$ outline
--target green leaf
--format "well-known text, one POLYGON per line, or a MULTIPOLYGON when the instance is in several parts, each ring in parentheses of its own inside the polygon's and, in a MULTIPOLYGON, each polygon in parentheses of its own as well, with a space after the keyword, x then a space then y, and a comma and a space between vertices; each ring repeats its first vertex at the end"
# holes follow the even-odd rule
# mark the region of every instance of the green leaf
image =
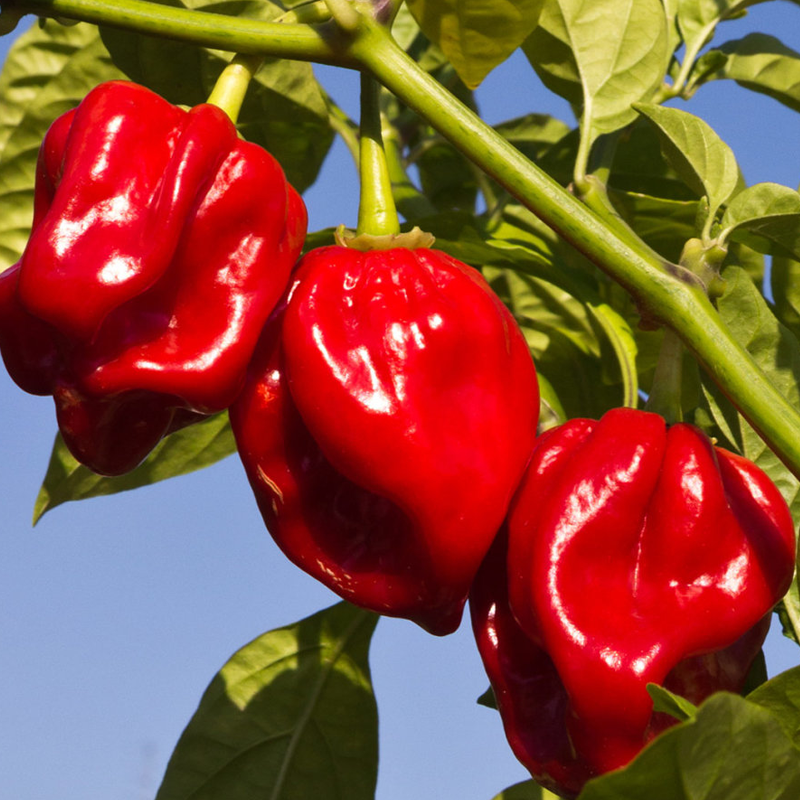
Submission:
MULTIPOLYGON (((263 146, 279 161, 289 180, 300 192, 314 182, 333 139, 333 132, 328 122, 328 109, 322 90, 314 78, 311 65, 297 61, 269 59, 259 70, 249 88, 239 116, 238 127, 244 138, 263 146)), ((191 106, 205 102, 222 70, 231 58, 231 54, 167 40, 109 28, 101 28, 101 35, 116 64, 131 80, 146 86, 173 103, 191 106)), ((211 3, 200 0, 171 0, 171 5, 268 21, 284 13, 281 7, 267 0, 217 0, 211 3)))
MULTIPOLYGON (((720 316, 738 342, 745 347, 773 385, 792 405, 800 406, 800 344, 793 334, 777 320, 761 294, 744 271, 736 267, 729 267, 723 273, 727 288, 717 302, 720 316)), ((800 482, 766 445, 750 425, 739 415, 732 417, 728 414, 727 419, 731 421, 732 436, 741 442, 741 453, 762 469, 777 486, 790 508, 796 528, 800 519, 800 482)), ((785 599, 781 614, 785 633, 796 641, 800 641, 800 598, 795 581, 785 599)), ((725 401, 718 397, 716 404, 722 408, 725 401)))
POLYGON ((521 45, 538 23, 544 0, 409 0, 408 7, 427 37, 441 48, 465 84, 470 88, 476 88, 491 70, 504 61, 521 45))
POLYGON ((627 321, 607 303, 596 305, 587 303, 587 308, 597 328, 603 335, 598 337, 601 343, 602 364, 605 370, 612 362, 617 368, 614 372, 614 378, 607 378, 608 383, 617 380, 621 382, 623 391, 622 405, 636 409, 638 397, 638 377, 636 365, 637 347, 633 333, 627 321), (604 345, 610 345, 610 353, 604 345))
POLYGON ((561 120, 546 114, 531 113, 496 125, 495 130, 503 136, 526 156, 533 161, 537 161, 554 145, 570 132, 569 126, 561 120))
POLYGON ((35 27, 20 36, 11 48, 0 78, 0 148, 0 271, 17 261, 27 243, 32 219, 34 180, 39 147, 49 126, 57 117, 76 106, 90 89, 102 81, 125 77, 112 64, 94 26, 81 24, 67 28, 49 20, 41 28, 35 27))
POLYGON ((648 245, 665 258, 675 263, 679 261, 685 242, 698 234, 697 223, 699 204, 696 200, 675 200, 649 196, 641 193, 616 191, 612 189, 609 194, 614 205, 628 224, 648 245))
POLYGON ((747 699, 770 710, 775 716, 796 747, 800 748, 800 667, 794 667, 761 685, 748 695, 747 699))
POLYGON ((697 195, 708 199, 710 218, 733 195, 739 182, 739 171, 733 152, 717 135, 710 126, 698 117, 680 110, 649 104, 637 104, 636 109, 654 125, 660 136, 664 156, 682 179, 697 195))
POLYGON ((778 256, 772 258, 772 266, 770 274, 771 289, 775 305, 775 313, 779 320, 791 330, 795 336, 800 336, 800 261, 778 256))
POLYGON ((495 710, 498 708, 496 698, 491 685, 483 694, 479 696, 476 702, 480 705, 495 710))
POLYGON ((529 780, 512 785, 494 797, 493 800, 558 800, 558 796, 550 792, 533 781, 529 780))
POLYGON ((774 715, 765 709, 733 694, 719 693, 709 698, 700 708, 695 719, 668 730, 647 746, 627 768, 590 781, 580 796, 580 800, 694 800, 789 800, 800 796, 800 752, 792 744, 774 715))
POLYGON ((759 183, 740 192, 727 207, 720 223, 722 237, 729 237, 743 242, 759 252, 800 258, 800 194, 793 189, 774 183, 759 183))
POLYGON ((155 800, 253 800, 256 796, 278 800, 373 800, 377 776, 378 746, 377 710, 371 684, 368 660, 369 643, 379 616, 342 602, 295 624, 266 633, 234 654, 212 681, 174 750, 155 800))
POLYGON ((667 23, 664 8, 660 0, 609 0, 603 3, 587 3, 582 0, 550 0, 543 11, 539 26, 524 44, 523 49, 545 84, 581 109, 582 127, 590 143, 600 134, 617 130, 637 118, 631 104, 649 98, 662 82, 667 54, 667 23))
POLYGON ((721 21, 739 16, 747 8, 767 0, 678 0, 677 11, 677 20, 680 31, 688 50, 696 53, 713 35, 715 28, 721 21))
POLYGON ((236 448, 226 413, 221 413, 181 429, 162 440, 141 465, 127 474, 116 477, 105 477, 98 475, 76 461, 67 448, 59 434, 56 438, 45 478, 35 503, 33 519, 34 525, 48 511, 64 503, 126 491, 205 468, 235 452, 236 448))
POLYGON ((649 683, 646 688, 653 701, 653 708, 655 712, 665 713, 680 721, 686 721, 695 717, 698 709, 695 705, 685 698, 672 692, 657 684, 649 683))
POLYGON ((796 111, 800 111, 800 54, 785 45, 777 38, 762 33, 753 33, 741 39, 727 42, 721 46, 719 52, 726 57, 721 67, 708 77, 720 79, 725 78, 734 80, 745 88, 767 95, 796 111))

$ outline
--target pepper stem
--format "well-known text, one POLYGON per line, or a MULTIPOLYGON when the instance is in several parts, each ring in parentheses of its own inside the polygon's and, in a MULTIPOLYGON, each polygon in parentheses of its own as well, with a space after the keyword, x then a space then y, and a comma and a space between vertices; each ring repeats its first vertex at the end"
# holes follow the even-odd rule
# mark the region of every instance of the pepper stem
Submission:
POLYGON ((683 344, 675 332, 666 327, 655 371, 652 387, 644 409, 660 414, 670 424, 681 422, 683 417, 681 399, 683 344))
POLYGON ((357 234, 384 235, 398 234, 400 230, 382 138, 379 102, 379 86, 371 75, 361 72, 361 111, 360 134, 360 199, 358 217, 357 234))
POLYGON ((263 56, 239 55, 235 56, 221 73, 207 101, 210 104, 218 106, 227 114, 233 123, 237 121, 250 81, 263 63, 263 56))

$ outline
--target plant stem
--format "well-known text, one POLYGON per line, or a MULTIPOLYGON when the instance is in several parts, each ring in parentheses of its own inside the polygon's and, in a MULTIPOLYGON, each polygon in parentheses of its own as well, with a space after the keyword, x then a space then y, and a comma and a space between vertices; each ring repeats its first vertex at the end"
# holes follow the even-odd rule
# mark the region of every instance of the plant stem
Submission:
POLYGON ((379 96, 380 87, 371 75, 362 72, 361 81, 360 170, 360 195, 357 234, 386 235, 399 233, 400 227, 392 192, 392 188, 382 141, 379 96))
POLYGON ((218 79, 207 101, 210 104, 218 106, 228 115, 232 122, 236 123, 246 92, 251 80, 262 64, 264 59, 260 56, 245 56, 237 55, 225 68, 218 79))
POLYGON ((341 37, 334 25, 315 27, 309 25, 274 23, 167 6, 145 0, 3 0, 3 10, 24 14, 80 20, 237 53, 280 57, 357 68, 356 64, 346 51, 341 37))

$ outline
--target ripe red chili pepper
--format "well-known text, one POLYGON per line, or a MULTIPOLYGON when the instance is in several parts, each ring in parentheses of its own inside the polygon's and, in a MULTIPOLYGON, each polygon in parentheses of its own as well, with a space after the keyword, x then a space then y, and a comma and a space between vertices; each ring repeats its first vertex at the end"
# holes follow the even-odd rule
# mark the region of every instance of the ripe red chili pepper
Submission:
POLYGON ((788 589, 792 579, 795 545, 793 523, 784 499, 766 475, 748 460, 713 446, 701 431, 684 423, 667 428, 662 417, 646 412, 617 408, 598 421, 575 419, 539 437, 528 469, 508 515, 506 560, 502 541, 477 577, 471 597, 474 630, 514 751, 537 779, 568 796, 575 796, 587 778, 626 765, 655 733, 670 723, 664 715, 654 715, 646 684, 653 681, 698 702, 717 689, 739 691, 767 632, 769 611, 788 589))
POLYGON ((438 251, 399 249, 366 252, 331 246, 311 252, 301 262, 285 308, 268 325, 246 387, 230 412, 241 457, 271 535, 292 561, 351 602, 385 614, 410 618, 437 635, 457 628, 469 586, 500 524, 530 455, 538 414, 538 391, 532 359, 522 335, 511 316, 477 271, 438 251))
POLYGON ((234 125, 221 109, 205 104, 186 112, 136 84, 116 81, 103 84, 51 126, 42 145, 37 169, 33 226, 29 242, 19 262, 0 276, 0 349, 13 380, 30 393, 53 394, 62 435, 77 458, 99 473, 118 474, 134 468, 166 433, 196 417, 225 409, 237 394, 262 327, 284 289, 306 232, 306 209, 275 160, 264 149, 239 139, 234 125))

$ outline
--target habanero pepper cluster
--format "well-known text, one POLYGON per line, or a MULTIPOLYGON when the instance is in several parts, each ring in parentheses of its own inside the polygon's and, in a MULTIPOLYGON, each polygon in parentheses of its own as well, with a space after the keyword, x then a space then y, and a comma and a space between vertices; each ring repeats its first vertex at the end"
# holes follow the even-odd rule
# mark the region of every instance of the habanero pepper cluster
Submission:
POLYGON ((102 475, 132 470, 171 431, 228 407, 238 449, 270 534, 290 559, 345 599, 379 613, 409 618, 439 636, 456 630, 469 595, 473 628, 512 749, 535 779, 566 797, 575 797, 588 779, 625 764, 672 719, 654 712, 645 684, 655 681, 697 703, 718 689, 740 691, 769 627, 769 613, 791 583, 795 544, 792 516, 777 489, 753 463, 714 447, 696 427, 670 426, 655 414, 619 408, 597 421, 575 419, 535 439, 539 404, 535 369, 523 336, 511 316, 477 271, 438 251, 397 247, 365 251, 340 245, 311 251, 294 268, 306 231, 306 208, 266 151, 240 140, 224 111, 206 104, 185 112, 133 83, 103 84, 52 125, 39 154, 32 235, 20 262, 0 276, 0 350, 13 380, 30 393, 53 395, 63 438, 77 459, 102 475))

